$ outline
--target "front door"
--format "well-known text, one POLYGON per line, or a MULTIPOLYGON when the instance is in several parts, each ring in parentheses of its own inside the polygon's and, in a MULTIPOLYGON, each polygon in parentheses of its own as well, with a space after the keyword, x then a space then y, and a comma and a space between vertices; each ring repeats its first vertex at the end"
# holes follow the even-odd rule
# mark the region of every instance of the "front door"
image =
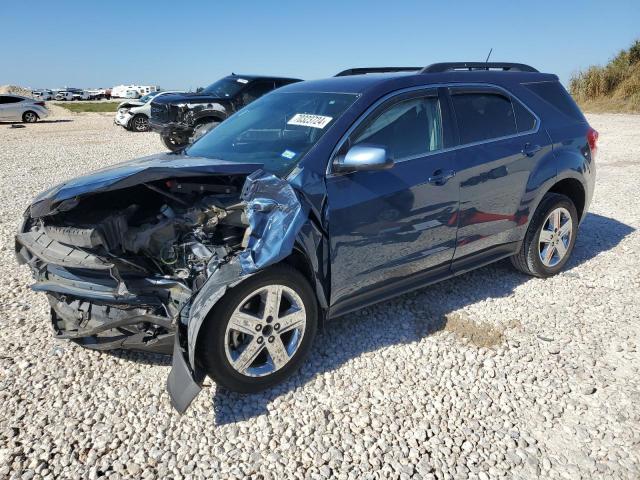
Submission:
POLYGON ((436 90, 422 90, 399 95, 383 103, 364 119, 339 149, 337 155, 343 154, 354 145, 369 145, 384 146, 396 163, 388 170, 330 173, 327 177, 328 206, 327 210, 331 255, 331 313, 349 310, 362 299, 361 303, 370 303, 364 300, 374 292, 379 298, 400 282, 432 270, 448 269, 455 249, 459 188, 453 163, 456 154, 445 149, 449 140, 444 132, 440 102, 436 90))

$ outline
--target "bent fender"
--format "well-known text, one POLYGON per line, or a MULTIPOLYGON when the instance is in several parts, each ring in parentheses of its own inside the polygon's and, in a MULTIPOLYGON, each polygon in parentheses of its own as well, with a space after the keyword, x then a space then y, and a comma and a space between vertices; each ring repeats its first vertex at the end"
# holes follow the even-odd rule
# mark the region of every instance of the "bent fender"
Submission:
POLYGON ((238 284, 256 272, 282 260, 292 253, 298 234, 307 221, 309 209, 302 204, 292 186, 285 180, 259 170, 247 176, 242 193, 242 199, 246 204, 245 211, 249 225, 248 232, 245 236, 246 247, 226 263, 212 265, 209 277, 192 302, 186 322, 181 324, 176 334, 172 369, 167 382, 167 389, 171 398, 172 405, 182 414, 201 390, 204 373, 199 370, 194 359, 199 332, 208 314, 228 289, 238 284))

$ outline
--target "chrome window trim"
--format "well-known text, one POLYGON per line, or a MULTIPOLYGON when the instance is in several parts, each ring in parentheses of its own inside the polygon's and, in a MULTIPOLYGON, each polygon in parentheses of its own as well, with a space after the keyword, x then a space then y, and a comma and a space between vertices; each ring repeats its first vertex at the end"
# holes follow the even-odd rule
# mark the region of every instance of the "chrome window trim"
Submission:
MULTIPOLYGON (((534 134, 538 132, 540 127, 541 121, 538 115, 524 102, 517 96, 502 86, 488 83, 439 83, 433 84, 409 87, 389 93, 376 101, 362 114, 342 136, 332 151, 325 172, 326 177, 341 176, 352 172, 333 172, 332 169, 335 157, 354 130, 377 108, 383 103, 390 99, 403 94, 422 90, 426 91, 435 89, 437 94, 437 89, 443 87, 447 88, 458 87, 480 87, 489 88, 501 91, 508 97, 517 101, 528 111, 535 117, 535 124, 534 128, 523 132, 518 132, 515 134, 468 143, 456 145, 456 146, 427 152, 426 153, 404 158, 394 163, 400 163, 460 149, 504 140, 534 134)), ((439 107, 442 115, 442 106, 439 107)))

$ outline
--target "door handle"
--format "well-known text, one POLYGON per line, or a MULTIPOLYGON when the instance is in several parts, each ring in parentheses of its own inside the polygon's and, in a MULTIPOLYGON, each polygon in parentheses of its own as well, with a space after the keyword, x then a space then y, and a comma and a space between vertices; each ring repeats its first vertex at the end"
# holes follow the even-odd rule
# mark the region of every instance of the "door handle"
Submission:
POLYGON ((440 186, 445 184, 449 179, 455 176, 456 172, 452 170, 445 170, 439 169, 434 171, 432 175, 428 178, 428 182, 434 185, 440 186))
POLYGON ((528 143, 526 144, 525 144, 522 150, 522 154, 526 156, 530 157, 534 156, 537 152, 541 150, 542 147, 539 145, 535 145, 528 143))

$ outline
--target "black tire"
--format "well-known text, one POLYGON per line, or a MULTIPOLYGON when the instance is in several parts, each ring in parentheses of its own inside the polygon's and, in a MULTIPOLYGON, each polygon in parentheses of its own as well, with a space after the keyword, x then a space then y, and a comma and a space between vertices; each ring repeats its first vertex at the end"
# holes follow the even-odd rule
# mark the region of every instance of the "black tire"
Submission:
POLYGON ((195 126, 194 132, 190 139, 192 144, 193 143, 211 130, 217 127, 221 122, 207 122, 205 123, 201 123, 195 126))
MULTIPOLYGON (((216 383, 231 391, 242 393, 255 393, 275 385, 294 373, 307 357, 317 330, 317 300, 309 283, 300 272, 289 266, 280 264, 258 273, 226 292, 222 299, 217 303, 209 314, 199 334, 197 345, 197 357, 201 366, 216 383), (291 289, 301 298, 306 314, 306 321, 304 332, 296 350, 284 366, 264 376, 250 376, 242 374, 235 369, 227 357, 225 346, 228 342, 227 333, 227 326, 232 315, 241 302, 254 292, 270 285, 282 285, 291 289)), ((264 355, 269 355, 265 336, 263 349, 264 355)))
POLYGON ((165 145, 165 147, 174 152, 180 151, 184 148, 189 145, 188 139, 184 136, 173 133, 161 136, 163 144, 165 145))
POLYGON ((143 114, 136 114, 130 121, 130 130, 137 132, 145 132, 149 131, 149 121, 147 116, 143 114))
POLYGON ((576 241, 579 220, 576 208, 571 199, 564 195, 553 193, 547 193, 542 199, 531 220, 520 250, 517 254, 511 257, 511 261, 515 268, 529 275, 544 278, 557 274, 564 266, 570 257, 576 241), (549 266, 545 265, 541 259, 540 236, 550 213, 561 208, 567 210, 571 218, 572 228, 565 255, 555 265, 549 266))
POLYGON ((22 117, 22 121, 25 123, 33 123, 37 122, 39 118, 37 114, 35 112, 31 111, 27 111, 23 113, 22 117))

